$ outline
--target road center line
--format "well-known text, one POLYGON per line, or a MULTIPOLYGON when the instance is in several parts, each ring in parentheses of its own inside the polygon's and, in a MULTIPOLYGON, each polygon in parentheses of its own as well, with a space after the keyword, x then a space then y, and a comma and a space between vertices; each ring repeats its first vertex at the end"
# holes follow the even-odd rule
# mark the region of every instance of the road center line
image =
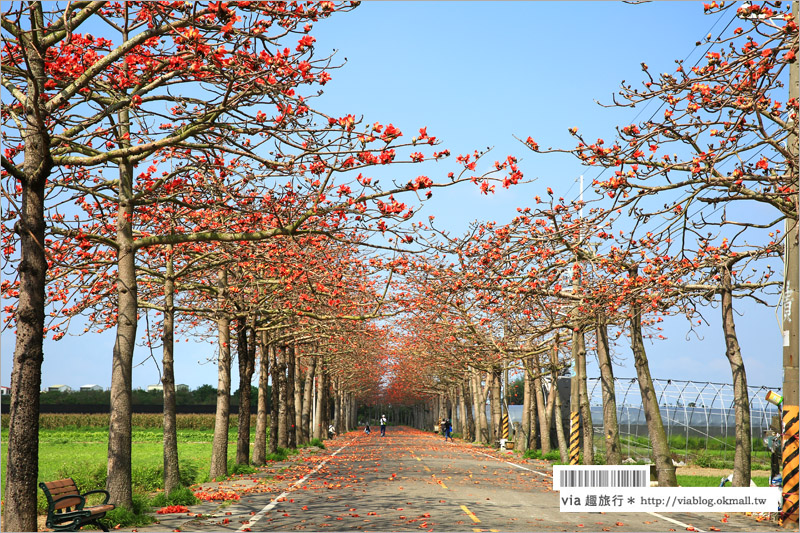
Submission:
POLYGON ((280 501, 287 496, 293 489, 307 480, 311 476, 317 472, 330 460, 349 445, 353 443, 355 439, 353 439, 345 444, 320 463, 313 469, 299 480, 291 484, 288 489, 281 494, 267 505, 263 509, 253 516, 236 531, 240 532, 249 529, 263 517, 268 512, 275 508, 280 501))
POLYGON ((468 509, 465 505, 460 505, 461 509, 476 523, 480 523, 480 521, 475 514, 468 509))

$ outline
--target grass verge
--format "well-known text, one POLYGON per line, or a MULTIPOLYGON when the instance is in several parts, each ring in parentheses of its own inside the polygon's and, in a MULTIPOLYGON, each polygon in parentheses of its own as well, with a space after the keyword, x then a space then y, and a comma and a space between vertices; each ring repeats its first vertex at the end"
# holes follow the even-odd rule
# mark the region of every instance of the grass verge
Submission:
MULTIPOLYGON (((71 477, 82 492, 105 488, 107 470, 108 430, 85 426, 68 428, 40 429, 39 462, 38 482, 49 481, 71 477)), ((187 488, 179 494, 157 494, 155 504, 149 494, 163 490, 163 432, 152 428, 135 427, 133 431, 132 460, 132 486, 134 494, 134 506, 132 510, 118 508, 107 515, 106 523, 113 527, 119 524, 123 527, 140 527, 152 521, 148 514, 153 506, 163 507, 160 500, 176 502, 167 505, 186 505, 191 491, 187 488)), ((208 481, 213 434, 213 430, 193 429, 178 430, 181 484, 185 486, 208 481)), ((229 431, 228 456, 228 470, 230 474, 254 473, 256 468, 234 464, 236 449, 236 430, 229 431)), ((37 509, 40 514, 45 514, 47 507, 45 498, 41 490, 37 490, 37 509)), ((280 453, 270 456, 267 460, 282 461, 294 450, 279 450, 280 453)), ((0 471, 6 472, 7 454, 0 456, 0 471)), ((0 435, 3 441, 7 441, 8 432, 5 428, 0 435)), ((254 438, 254 427, 251 433, 251 443, 254 438)))
MULTIPOLYGON (((678 485, 686 487, 718 487, 723 476, 711 476, 689 475, 677 475, 678 485)), ((758 487, 769 487, 769 481, 768 477, 762 476, 755 476, 751 478, 758 487)))

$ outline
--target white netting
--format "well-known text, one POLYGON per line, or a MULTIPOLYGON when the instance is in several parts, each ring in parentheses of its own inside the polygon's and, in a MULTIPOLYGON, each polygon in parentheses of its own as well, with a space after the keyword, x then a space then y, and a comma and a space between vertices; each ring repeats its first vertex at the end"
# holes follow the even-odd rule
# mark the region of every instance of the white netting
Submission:
MULTIPOLYGON (((684 439, 673 439, 673 443, 683 440, 686 455, 700 444, 707 449, 733 450, 732 440, 734 436, 735 420, 733 388, 731 384, 662 379, 653 379, 653 386, 658 398, 662 418, 668 438, 680 436, 684 439)), ((628 455, 641 455, 641 441, 635 438, 648 435, 638 382, 636 378, 615 378, 615 394, 617 405, 618 425, 622 439, 623 451, 628 450, 628 455)), ((779 409, 765 400, 767 392, 771 390, 780 394, 780 387, 750 386, 748 390, 751 422, 751 437, 758 440, 767 433, 774 416, 779 415, 779 409)), ((601 433, 603 429, 603 403, 600 378, 589 378, 588 383, 593 422, 596 433, 601 433)))

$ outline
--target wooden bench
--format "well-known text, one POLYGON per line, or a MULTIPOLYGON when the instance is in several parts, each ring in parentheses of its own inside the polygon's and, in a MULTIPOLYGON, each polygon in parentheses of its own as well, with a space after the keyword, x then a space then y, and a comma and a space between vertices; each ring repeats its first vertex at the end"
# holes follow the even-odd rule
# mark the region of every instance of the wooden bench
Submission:
POLYGON ((104 490, 95 490, 80 494, 72 477, 56 481, 39 483, 47 499, 48 507, 46 526, 56 531, 76 531, 86 524, 95 524, 104 531, 109 531, 99 520, 104 517, 107 512, 115 508, 115 504, 108 504, 110 494, 104 490), (105 499, 101 504, 86 507, 86 496, 97 493, 105 495, 105 499))

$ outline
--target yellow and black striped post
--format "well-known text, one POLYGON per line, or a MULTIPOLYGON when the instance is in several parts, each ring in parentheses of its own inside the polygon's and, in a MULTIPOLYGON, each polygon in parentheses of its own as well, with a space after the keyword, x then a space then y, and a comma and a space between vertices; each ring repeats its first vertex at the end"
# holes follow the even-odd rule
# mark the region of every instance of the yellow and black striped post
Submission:
POLYGON ((502 415, 502 436, 501 438, 508 440, 509 436, 509 419, 508 414, 507 412, 502 415))
POLYGON ((579 464, 580 442, 580 436, 579 411, 571 411, 570 420, 570 430, 569 455, 570 465, 575 465, 579 464))
POLYGON ((782 525, 796 524, 798 520, 798 486, 800 482, 800 475, 799 471, 800 457, 798 438, 798 427, 800 415, 798 406, 783 405, 783 424, 782 457, 783 464, 782 475, 782 483, 783 503, 780 515, 782 525))

